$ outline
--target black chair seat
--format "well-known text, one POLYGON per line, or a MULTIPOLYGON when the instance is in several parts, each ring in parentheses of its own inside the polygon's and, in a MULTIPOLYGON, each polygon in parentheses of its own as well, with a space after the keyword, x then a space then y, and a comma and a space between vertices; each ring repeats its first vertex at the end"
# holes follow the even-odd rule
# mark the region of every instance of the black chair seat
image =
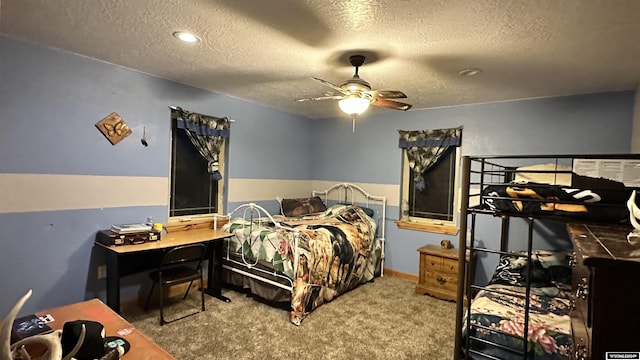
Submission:
POLYGON ((190 267, 184 266, 180 266, 171 268, 162 271, 162 281, 160 278, 160 271, 154 271, 148 275, 154 282, 158 283, 161 281, 165 285, 169 285, 187 282, 187 281, 198 280, 200 277, 200 272, 197 270, 190 267))
POLYGON ((203 278, 202 263, 206 254, 206 246, 203 244, 193 244, 175 247, 171 249, 164 254, 157 269, 148 274, 153 283, 145 304, 146 311, 156 283, 158 284, 160 292, 159 296, 160 304, 160 324, 162 325, 205 311, 204 291, 201 291, 201 305, 200 310, 177 318, 170 321, 165 321, 163 302, 164 294, 163 287, 190 282, 183 297, 185 300, 194 281, 199 280, 203 285, 203 278))

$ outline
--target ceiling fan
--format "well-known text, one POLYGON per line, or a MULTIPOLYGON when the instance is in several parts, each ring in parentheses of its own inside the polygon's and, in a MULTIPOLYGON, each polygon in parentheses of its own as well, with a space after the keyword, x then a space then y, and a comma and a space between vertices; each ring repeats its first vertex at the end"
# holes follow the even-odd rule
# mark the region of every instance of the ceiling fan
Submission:
POLYGON ((361 55, 353 55, 349 58, 351 65, 356 68, 353 77, 345 81, 339 86, 320 78, 312 77, 312 79, 320 82, 338 92, 340 94, 329 94, 324 96, 309 98, 296 99, 296 102, 327 100, 339 100, 339 106, 342 111, 352 116, 355 123, 355 117, 363 112, 371 105, 397 110, 407 111, 413 106, 399 101, 395 99, 403 99, 408 97, 403 92, 396 90, 372 90, 370 84, 366 81, 359 77, 358 70, 365 62, 365 56, 361 55))

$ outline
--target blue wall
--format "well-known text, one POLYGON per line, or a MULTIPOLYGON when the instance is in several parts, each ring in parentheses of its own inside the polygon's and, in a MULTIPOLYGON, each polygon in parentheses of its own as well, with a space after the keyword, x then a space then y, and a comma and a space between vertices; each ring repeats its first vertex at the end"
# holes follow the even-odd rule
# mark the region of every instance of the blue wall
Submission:
MULTIPOLYGON (((312 175, 314 179, 323 180, 358 181, 379 184, 400 184, 402 154, 398 144, 398 129, 407 130, 435 129, 463 126, 462 155, 516 155, 630 153, 634 96, 633 92, 610 93, 525 100, 403 112, 390 111, 359 119, 355 133, 351 133, 351 123, 344 119, 329 119, 312 124, 317 141, 324 143, 324 151, 314 153, 315 171, 312 175)), ((459 243, 457 237, 437 234, 398 229, 393 221, 398 219, 399 194, 395 201, 396 206, 387 208, 387 226, 386 267, 402 272, 418 274, 418 257, 416 249, 426 244, 439 244, 442 239, 449 239, 455 244, 459 243)), ((486 225, 483 234, 479 239, 483 239, 490 247, 499 235, 498 224, 486 225)), ((538 231, 546 233, 549 227, 542 226, 538 231)), ((479 275, 489 271, 480 269, 479 275)))
MULTIPOLYGON (((156 221, 167 221, 166 194, 155 194, 137 201, 120 198, 114 203, 102 201, 105 192, 115 197, 123 191, 138 199, 133 188, 118 189, 113 186, 119 176, 161 185, 168 181, 170 124, 168 106, 175 105, 185 109, 215 116, 228 116, 233 119, 226 179, 266 179, 347 181, 395 186, 400 184, 401 152, 397 145, 397 129, 425 129, 464 126, 462 150, 464 154, 629 153, 634 93, 626 92, 517 101, 404 112, 387 111, 363 116, 352 134, 349 119, 312 120, 234 98, 201 90, 103 62, 0 36, 0 125, 0 179, 45 180, 41 187, 47 188, 52 175, 69 176, 69 182, 107 183, 104 187, 61 194, 38 193, 38 197, 30 197, 26 191, 34 184, 18 183, 17 189, 27 194, 18 202, 10 197, 11 189, 0 193, 0 212, 0 314, 5 314, 15 301, 31 287, 35 293, 22 311, 26 313, 94 297, 104 298, 104 280, 97 280, 96 267, 104 262, 103 255, 92 247, 96 231, 117 223, 142 221, 151 215, 156 221), (120 114, 134 133, 115 146, 111 145, 93 125, 114 110, 120 114), (41 205, 49 197, 66 199, 51 209, 41 205), (150 146, 144 148, 139 141, 144 126, 150 146)), ((392 221, 397 218, 398 208, 392 205, 387 212, 387 268, 416 274, 418 266, 417 248, 428 243, 437 243, 447 236, 397 229, 392 221)), ((123 298, 136 296, 145 276, 132 276, 124 280, 123 298)))
MULTIPOLYGON (((41 196, 10 200, 11 190, 0 191, 0 208, 10 206, 19 208, 11 211, 0 211, 0 298, 0 314, 4 314, 30 287, 35 291, 22 312, 30 312, 96 297, 105 298, 105 280, 97 280, 97 266, 104 263, 104 254, 92 248, 96 232, 113 224, 143 221, 150 215, 155 221, 166 222, 168 194, 158 194, 159 201, 136 201, 135 189, 114 187, 118 176, 154 182, 169 181, 170 110, 167 106, 176 105, 185 109, 215 116, 228 116, 233 119, 226 177, 309 179, 311 150, 301 145, 307 142, 308 124, 311 120, 227 96, 212 93, 84 57, 33 45, 0 36, 0 121, 4 130, 0 132, 0 179, 6 182, 9 175, 16 175, 25 189, 29 186, 26 181, 45 179, 38 187, 48 188, 50 177, 40 178, 31 174, 64 175, 68 182, 106 185, 87 190, 78 185, 78 192, 70 192, 56 208, 38 209, 44 201, 41 196), (115 110, 134 132, 114 147, 93 125, 115 110), (99 203, 105 192, 119 199, 108 205, 99 203), (144 148, 139 141, 145 126, 149 146, 144 148), (282 144, 294 145, 297 151, 289 151, 282 144), (122 192, 130 192, 131 197, 122 197, 122 192), (295 132, 295 138, 282 129, 295 132)), ((145 275, 124 278, 123 299, 136 296, 140 283, 147 282, 145 275)))

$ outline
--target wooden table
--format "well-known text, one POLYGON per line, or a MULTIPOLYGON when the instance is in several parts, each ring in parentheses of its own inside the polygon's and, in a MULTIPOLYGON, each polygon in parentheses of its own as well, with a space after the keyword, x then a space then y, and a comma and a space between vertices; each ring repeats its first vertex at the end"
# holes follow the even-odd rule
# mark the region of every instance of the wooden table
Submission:
POLYGON ((98 299, 89 300, 35 313, 39 316, 43 316, 50 313, 55 320, 47 324, 54 330, 62 329, 65 322, 79 320, 91 320, 101 323, 105 329, 105 336, 118 336, 123 338, 128 341, 130 345, 130 349, 121 359, 151 360, 174 359, 174 357, 120 316, 98 299))
POLYGON ((167 249, 182 245, 197 243, 205 243, 208 248, 208 270, 207 287, 204 292, 226 302, 231 302, 228 298, 221 295, 222 277, 222 266, 221 262, 222 250, 222 240, 231 236, 231 233, 213 229, 205 228, 173 232, 162 235, 161 240, 133 245, 108 246, 98 242, 95 244, 106 250, 106 265, 107 269, 106 280, 107 305, 116 312, 120 313, 120 278, 127 275, 155 269, 159 263, 162 256, 167 249))

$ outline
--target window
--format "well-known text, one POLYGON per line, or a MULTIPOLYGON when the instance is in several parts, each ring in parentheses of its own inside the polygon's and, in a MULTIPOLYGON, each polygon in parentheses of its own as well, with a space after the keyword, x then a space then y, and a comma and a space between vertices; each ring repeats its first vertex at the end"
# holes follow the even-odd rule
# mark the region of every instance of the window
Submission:
MULTIPOLYGON (((216 145, 208 148, 217 148, 217 153, 207 153, 208 157, 215 160, 206 160, 194 143, 198 143, 198 132, 202 132, 194 126, 188 124, 195 116, 210 119, 214 118, 187 112, 178 108, 172 110, 171 155, 171 181, 169 214, 170 218, 187 217, 206 217, 210 214, 221 213, 223 200, 223 179, 220 173, 224 173, 224 151, 226 143, 224 138, 218 137, 216 145)), ((209 140, 214 136, 208 136, 209 140)), ((202 143, 197 145, 203 147, 202 143)), ((203 141, 201 136, 199 141, 203 141)))
POLYGON ((401 200, 408 203, 408 220, 398 222, 398 227, 407 229, 427 231, 448 234, 457 234, 458 196, 458 176, 460 160, 459 146, 460 142, 461 128, 457 129, 431 130, 417 132, 401 132, 401 138, 400 145, 403 149, 403 171, 401 200))

